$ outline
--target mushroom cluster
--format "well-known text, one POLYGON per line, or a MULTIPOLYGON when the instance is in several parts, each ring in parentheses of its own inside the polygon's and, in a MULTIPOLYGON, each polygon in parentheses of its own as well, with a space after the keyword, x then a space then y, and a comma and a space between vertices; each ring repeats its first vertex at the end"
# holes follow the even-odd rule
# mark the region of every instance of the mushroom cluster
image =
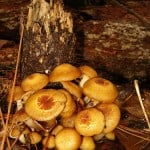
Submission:
MULTIPOLYGON (((42 147, 51 149, 55 148, 59 150, 75 150, 79 149, 84 150, 94 150, 96 145, 95 143, 103 138, 114 140, 115 136, 114 131, 120 120, 120 111, 119 107, 116 102, 118 95, 118 91, 116 87, 112 82, 108 80, 98 76, 97 72, 91 67, 86 65, 78 67, 72 65, 67 63, 65 63, 55 67, 49 74, 35 73, 31 74, 21 81, 21 84, 16 86, 14 90, 13 97, 13 102, 17 104, 16 111, 13 116, 10 120, 9 135, 10 138, 18 139, 21 143, 26 144, 36 144, 40 143, 44 146, 42 147), (54 85, 60 84, 59 88, 54 86, 54 85)), ((8 93, 8 103, 10 98, 8 93)))

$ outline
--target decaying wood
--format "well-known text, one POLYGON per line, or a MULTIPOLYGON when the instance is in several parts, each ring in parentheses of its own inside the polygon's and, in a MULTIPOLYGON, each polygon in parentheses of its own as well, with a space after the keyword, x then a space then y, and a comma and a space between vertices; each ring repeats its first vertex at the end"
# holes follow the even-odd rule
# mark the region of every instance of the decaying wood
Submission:
POLYGON ((21 71, 22 77, 23 77, 30 74, 34 72, 45 72, 46 70, 50 71, 49 70, 53 69, 56 65, 67 62, 68 63, 72 63, 73 61, 75 46, 75 37, 73 31, 73 21, 71 15, 71 13, 64 11, 62 1, 60 0, 55 1, 51 0, 48 2, 44 0, 35 0, 37 1, 32 1, 29 7, 28 17, 27 18, 27 22, 25 26, 25 28, 23 40, 21 62, 21 66, 22 70, 21 71))
POLYGON ((24 12, 25 15, 27 11, 27 7, 30 1, 30 0, 0 0, 0 39, 8 39, 10 40, 19 41, 19 32, 20 20, 21 12, 24 12))
MULTIPOLYGON (((80 43, 82 40, 82 45, 80 45, 80 52, 83 52, 83 58, 90 64, 98 70, 106 72, 105 77, 109 74, 112 78, 112 76, 117 78, 126 79, 132 80, 136 78, 145 78, 149 79, 150 73, 149 69, 150 67, 150 36, 150 31, 148 27, 138 18, 132 14, 130 14, 127 10, 117 6, 111 5, 104 6, 106 7, 90 8, 84 9, 80 12, 84 13, 83 17, 87 18, 86 14, 93 19, 87 20, 83 19, 83 21, 78 22, 77 28, 78 28, 77 33, 82 33, 83 37, 80 36, 80 43)), ((142 16, 148 20, 150 20, 150 16, 148 12, 150 8, 150 5, 137 5, 134 3, 130 3, 130 7, 134 9, 134 11, 142 16)))

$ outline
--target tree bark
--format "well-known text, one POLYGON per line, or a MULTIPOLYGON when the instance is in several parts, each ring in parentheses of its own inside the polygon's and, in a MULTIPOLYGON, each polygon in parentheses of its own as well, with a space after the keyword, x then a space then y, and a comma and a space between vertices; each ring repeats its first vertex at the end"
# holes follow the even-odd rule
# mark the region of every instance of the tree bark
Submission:
POLYGON ((46 72, 51 70, 56 66, 62 63, 73 63, 74 58, 75 42, 75 36, 73 32, 73 22, 72 18, 71 13, 64 11, 63 6, 63 2, 60 0, 50 0, 50 2, 46 2, 45 0, 35 0, 37 1, 32 1, 29 7, 29 10, 23 38, 23 44, 21 60, 21 72, 22 78, 32 73, 37 72, 46 72))

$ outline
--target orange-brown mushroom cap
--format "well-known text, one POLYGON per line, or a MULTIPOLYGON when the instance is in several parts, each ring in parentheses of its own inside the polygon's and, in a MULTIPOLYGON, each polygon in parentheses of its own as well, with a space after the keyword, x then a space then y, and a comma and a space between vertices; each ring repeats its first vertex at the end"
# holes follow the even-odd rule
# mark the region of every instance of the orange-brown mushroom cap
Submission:
POLYGON ((26 102, 25 105, 25 109, 26 113, 34 119, 38 120, 39 121, 45 121, 50 120, 56 117, 61 113, 65 106, 66 100, 66 96, 62 92, 52 89, 44 89, 46 90, 41 90, 37 92, 31 96, 29 98, 26 102))
POLYGON ((60 114, 61 117, 70 117, 76 110, 76 104, 70 93, 65 90, 61 89, 60 91, 64 93, 66 97, 67 101, 66 99, 66 103, 65 106, 63 110, 60 114))
POLYGON ((81 72, 80 69, 70 64, 66 63, 59 65, 55 67, 53 71, 50 73, 49 77, 49 81, 52 82, 68 81, 70 81, 80 77, 81 76, 81 72))
POLYGON ((8 94, 7 101, 10 102, 11 95, 12 93, 12 99, 13 101, 17 101, 17 100, 21 99, 22 95, 25 93, 21 87, 20 86, 16 86, 14 87, 14 91, 15 92, 11 93, 12 91, 12 87, 9 91, 8 94))
POLYGON ((102 112, 95 108, 88 108, 86 109, 85 109, 77 113, 77 115, 75 119, 75 127, 76 129, 81 135, 86 136, 91 136, 101 133, 103 130, 105 125, 105 121, 104 116, 102 112))
POLYGON ((24 79, 23 80, 21 83, 21 86, 24 91, 36 90, 40 90, 41 89, 47 85, 49 81, 48 76, 46 74, 38 73, 34 73, 28 76, 24 79))
POLYGON ((82 65, 84 66, 80 66, 79 69, 81 70, 82 74, 88 76, 90 78, 92 78, 98 76, 97 72, 91 67, 86 65, 82 65))
POLYGON ((85 84, 83 86, 83 93, 90 98, 93 99, 97 100, 103 103, 110 103, 114 101, 117 97, 118 95, 118 91, 115 85, 110 81, 103 78, 97 77, 93 77, 95 78, 92 78, 85 82, 85 84))
POLYGON ((104 133, 108 133, 113 131, 117 126, 119 124, 121 113, 119 107, 115 104, 112 103, 108 104, 101 104, 97 105, 97 107, 104 115, 106 124, 104 129, 103 132, 104 133))
POLYGON ((82 94, 82 89, 76 84, 70 81, 62 81, 61 84, 62 84, 64 89, 65 89, 71 94, 77 98, 81 98, 82 94))

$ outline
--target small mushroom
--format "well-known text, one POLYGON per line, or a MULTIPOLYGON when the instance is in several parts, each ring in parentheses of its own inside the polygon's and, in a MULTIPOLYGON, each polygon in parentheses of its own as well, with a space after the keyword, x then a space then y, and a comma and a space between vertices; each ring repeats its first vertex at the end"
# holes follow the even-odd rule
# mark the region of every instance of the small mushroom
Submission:
POLYGON ((81 142, 81 137, 80 135, 75 129, 71 128, 65 128, 63 129, 56 135, 55 140, 56 144, 56 148, 59 150, 75 150, 79 149, 81 142))
POLYGON ((15 101, 20 100, 23 94, 25 93, 23 89, 19 86, 15 86, 14 88, 14 92, 12 93, 10 92, 12 92, 12 87, 9 91, 8 94, 7 101, 10 102, 10 98, 11 94, 12 94, 12 97, 13 101, 15 101))
POLYGON ((80 77, 81 76, 81 72, 80 69, 70 64, 66 63, 59 65, 55 67, 53 71, 50 73, 49 77, 49 81, 52 82, 68 81, 70 81, 80 77))
POLYGON ((105 137, 109 140, 115 140, 115 135, 114 131, 110 132, 109 132, 105 134, 105 137))
POLYGON ((112 103, 116 99, 118 95, 118 91, 115 85, 110 81, 103 78, 97 77, 93 77, 95 78, 92 78, 85 82, 85 84, 83 86, 83 91, 84 95, 88 96, 89 98, 94 99, 103 103, 112 103))
POLYGON ((58 124, 51 132, 52 135, 56 136, 64 127, 62 125, 58 124))
POLYGON ((86 136, 92 136, 98 134, 99 134, 103 131, 105 124, 105 120, 104 116, 102 112, 95 108, 88 108, 79 112, 78 113, 75 119, 75 127, 76 129, 81 135, 86 136))
POLYGON ((51 135, 44 137, 43 141, 42 139, 42 145, 45 147, 43 148, 54 149, 55 147, 55 136, 51 135))
POLYGON ((32 118, 39 121, 47 121, 53 119, 59 115, 63 110, 65 106, 66 100, 67 100, 65 95, 64 93, 57 90, 51 89, 44 89, 35 93, 28 98, 26 102, 24 107, 27 114, 32 118))
POLYGON ((13 114, 12 123, 13 124, 15 124, 22 123, 22 124, 30 118, 26 113, 24 110, 24 108, 21 109, 15 112, 17 113, 13 114))
POLYGON ((19 137, 21 133, 21 129, 20 128, 22 127, 20 127, 16 125, 17 126, 12 127, 10 131, 9 132, 9 137, 15 139, 19 137))
POLYGON ((64 89, 65 89, 70 93, 77 98, 81 98, 82 94, 82 91, 80 87, 74 83, 70 81, 64 81, 60 82, 62 83, 64 89))
POLYGON ((80 144, 80 149, 83 150, 95 150, 96 145, 92 137, 90 136, 83 136, 81 146, 80 144))
POLYGON ((38 125, 37 121, 32 119, 25 111, 23 107, 22 109, 18 110, 13 116, 12 120, 12 124, 25 124, 32 130, 37 130, 38 131, 43 129, 38 125))
POLYGON ((67 99, 66 102, 65 107, 61 113, 60 112, 60 116, 64 118, 64 117, 67 118, 65 117, 70 117, 76 110, 76 104, 70 93, 65 90, 61 89, 60 91, 64 93, 67 99))
POLYGON ((31 144, 35 144, 39 143, 42 139, 42 135, 40 133, 33 131, 29 133, 30 142, 31 144))
POLYGON ((106 124, 104 129, 103 132, 104 134, 105 132, 105 134, 113 131, 117 126, 120 120, 120 116, 121 116, 120 110, 118 106, 115 104, 112 103, 108 104, 100 104, 96 106, 104 115, 106 124))
POLYGON ((88 79, 98 76, 97 72, 91 67, 86 65, 82 65, 84 66, 80 66, 79 69, 81 70, 82 74, 80 83, 79 83, 82 88, 83 86, 83 85, 88 79))
POLYGON ((34 91, 39 90, 46 86, 48 84, 49 80, 47 75, 46 74, 38 73, 34 73, 28 76, 24 79, 22 80, 21 85, 22 89, 25 91, 34 91))

